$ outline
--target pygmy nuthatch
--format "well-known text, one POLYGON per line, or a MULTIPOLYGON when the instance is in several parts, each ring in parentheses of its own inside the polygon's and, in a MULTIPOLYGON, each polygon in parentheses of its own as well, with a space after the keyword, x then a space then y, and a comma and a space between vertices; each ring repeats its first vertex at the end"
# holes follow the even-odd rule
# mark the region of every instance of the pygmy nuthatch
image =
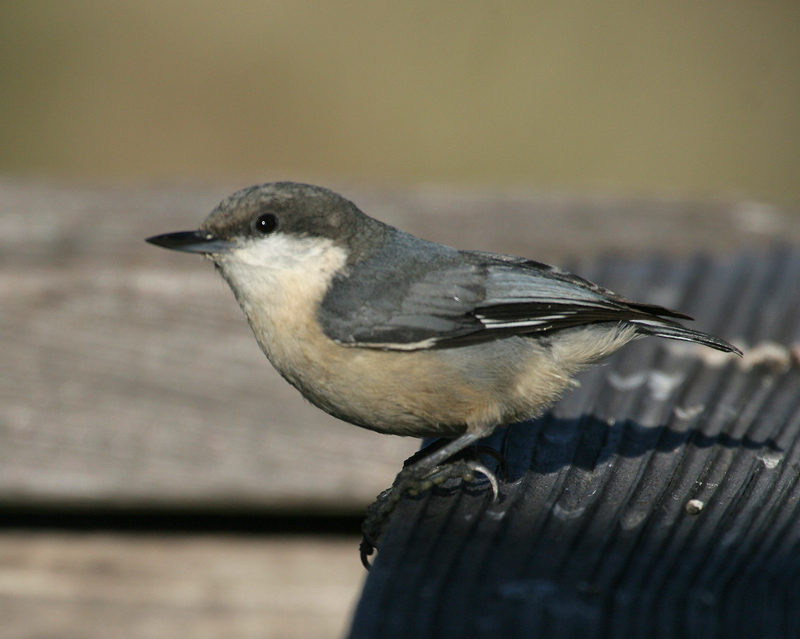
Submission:
POLYGON ((167 248, 206 255, 229 284, 265 354, 282 376, 312 403, 339 419, 379 432, 420 437, 452 438, 451 442, 403 470, 394 485, 394 500, 411 487, 419 487, 445 460, 501 425, 537 416, 571 386, 574 374, 633 340, 648 335, 697 342, 725 352, 740 353, 727 342, 680 325, 674 320, 691 318, 661 306, 635 302, 563 270, 523 258, 485 252, 463 251, 417 238, 365 215, 353 203, 326 189, 287 181, 249 187, 226 198, 197 230, 149 237, 148 242, 167 248))

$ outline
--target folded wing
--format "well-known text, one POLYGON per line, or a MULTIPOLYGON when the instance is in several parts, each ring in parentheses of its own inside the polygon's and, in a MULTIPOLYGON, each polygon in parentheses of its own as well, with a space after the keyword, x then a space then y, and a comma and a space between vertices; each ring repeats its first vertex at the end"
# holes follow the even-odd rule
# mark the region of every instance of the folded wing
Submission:
POLYGON ((457 258, 442 259, 439 264, 418 269, 419 275, 411 280, 383 281, 360 300, 350 299, 335 314, 332 303, 323 307, 323 323, 329 336, 346 345, 397 350, 451 347, 515 335, 542 335, 577 326, 605 322, 625 322, 635 325, 642 333, 703 343, 719 350, 736 350, 725 342, 678 324, 674 319, 691 319, 686 315, 655 305, 634 302, 561 269, 525 259, 485 253, 461 252, 457 258))

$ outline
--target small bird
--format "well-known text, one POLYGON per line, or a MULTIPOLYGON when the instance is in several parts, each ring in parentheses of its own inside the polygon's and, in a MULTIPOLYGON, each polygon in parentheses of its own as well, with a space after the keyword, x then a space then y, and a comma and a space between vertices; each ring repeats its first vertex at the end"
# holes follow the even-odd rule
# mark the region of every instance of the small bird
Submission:
POLYGON ((314 405, 344 421, 382 433, 419 437, 442 437, 451 441, 405 467, 390 490, 383 492, 364 532, 371 547, 394 504, 403 493, 422 490, 455 474, 484 473, 497 488, 491 473, 477 462, 464 462, 447 471, 443 463, 499 426, 538 416, 572 385, 575 374, 641 336, 656 336, 699 343, 721 351, 742 355, 737 348, 720 339, 685 327, 674 320, 692 318, 661 306, 635 302, 559 268, 523 258, 487 252, 467 251, 420 239, 365 215, 353 203, 328 189, 287 181, 246 187, 223 200, 196 231, 170 233, 146 239, 153 245, 205 255, 229 284, 263 351, 280 374, 314 405))

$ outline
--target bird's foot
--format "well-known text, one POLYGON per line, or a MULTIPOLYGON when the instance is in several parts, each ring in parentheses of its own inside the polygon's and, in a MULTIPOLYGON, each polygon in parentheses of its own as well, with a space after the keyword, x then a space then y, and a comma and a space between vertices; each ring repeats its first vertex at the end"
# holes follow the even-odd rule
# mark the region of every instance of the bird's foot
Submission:
MULTIPOLYGON (((368 507, 362 527, 363 538, 360 547, 362 563, 369 570, 369 558, 377 547, 382 536, 398 503, 404 495, 415 496, 442 484, 450 479, 456 478, 469 482, 475 479, 476 473, 485 476, 491 486, 494 502, 499 498, 499 486, 495 474, 477 459, 457 459, 432 467, 426 463, 427 457, 420 459, 415 454, 397 476, 391 487, 381 493, 373 504, 368 507)), ((492 456, 498 459, 501 472, 504 468, 504 462, 497 452, 490 449, 492 456)), ((481 448, 480 453, 487 452, 481 448)))

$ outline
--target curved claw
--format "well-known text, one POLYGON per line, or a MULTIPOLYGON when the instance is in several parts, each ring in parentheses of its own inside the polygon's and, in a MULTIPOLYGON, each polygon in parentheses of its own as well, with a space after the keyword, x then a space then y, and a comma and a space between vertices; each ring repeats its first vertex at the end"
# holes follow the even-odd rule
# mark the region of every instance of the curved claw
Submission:
POLYGON ((474 472, 478 472, 484 475, 488 480, 492 488, 493 496, 493 503, 497 502, 499 498, 499 484, 494 473, 485 466, 476 462, 467 462, 474 472))
POLYGON ((362 564, 368 572, 371 568, 371 564, 368 558, 374 554, 376 547, 376 543, 367 532, 363 532, 362 540, 359 547, 360 556, 362 564))
POLYGON ((497 468, 495 475, 504 480, 508 475, 508 465, 502 453, 491 447, 483 445, 476 445, 469 449, 478 455, 485 455, 492 458, 497 463, 497 468))

